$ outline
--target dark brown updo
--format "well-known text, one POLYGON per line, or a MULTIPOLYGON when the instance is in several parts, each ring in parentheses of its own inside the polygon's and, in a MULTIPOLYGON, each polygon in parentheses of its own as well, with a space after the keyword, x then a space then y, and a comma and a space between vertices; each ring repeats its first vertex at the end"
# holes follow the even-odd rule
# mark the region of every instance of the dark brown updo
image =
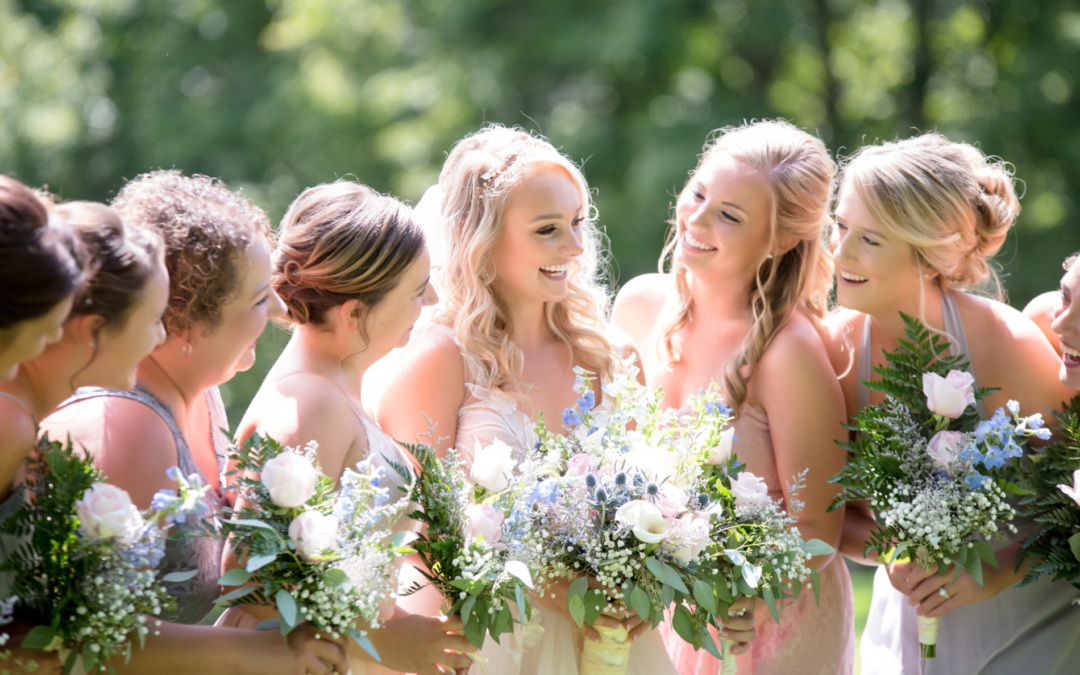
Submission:
POLYGON ((138 176, 123 187, 112 204, 126 223, 155 232, 164 240, 166 265, 170 278, 169 306, 165 316, 165 327, 169 334, 183 334, 198 327, 204 335, 211 335, 220 324, 222 309, 238 292, 241 281, 237 262, 252 243, 261 237, 273 246, 269 220, 265 212, 240 194, 234 193, 220 180, 201 175, 185 176, 178 170, 160 170, 138 176))
POLYGON ((424 249, 423 231, 413 221, 411 208, 393 197, 383 195, 362 184, 340 180, 307 189, 292 203, 281 224, 274 262, 273 285, 288 309, 285 321, 295 324, 322 325, 327 311, 351 299, 359 300, 367 311, 381 301, 398 283, 402 274, 424 249))
POLYGON ((67 226, 79 237, 86 252, 87 260, 87 280, 76 294, 70 317, 96 315, 105 319, 107 328, 112 329, 122 328, 151 276, 159 265, 163 264, 163 246, 161 238, 152 232, 138 228, 125 226, 115 210, 103 204, 86 201, 75 201, 62 204, 53 209, 53 217, 67 226))
POLYGON ((30 188, 9 177, 0 175, 0 332, 21 322, 39 317, 46 314, 78 289, 82 278, 82 252, 77 240, 68 229, 55 223, 50 224, 47 206, 30 188))

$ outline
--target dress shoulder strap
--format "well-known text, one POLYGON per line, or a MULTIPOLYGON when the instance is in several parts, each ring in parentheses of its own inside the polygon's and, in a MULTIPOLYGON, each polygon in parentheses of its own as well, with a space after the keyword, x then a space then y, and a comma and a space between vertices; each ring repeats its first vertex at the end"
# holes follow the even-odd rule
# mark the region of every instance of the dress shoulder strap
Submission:
POLYGON ((866 315, 864 323, 857 364, 857 404, 859 412, 870 405, 870 389, 865 383, 871 380, 871 345, 870 316, 866 315))
MULTIPOLYGON (((950 292, 942 292, 943 301, 942 306, 945 332, 949 338, 951 346, 951 351, 954 356, 961 356, 967 361, 967 370, 974 379, 975 375, 968 342, 966 338, 966 334, 955 299, 950 292)), ((982 400, 976 403, 976 410, 982 419, 988 419, 982 400)))
POLYGON ((128 391, 96 387, 80 387, 73 395, 58 406, 59 409, 80 401, 102 397, 113 397, 129 399, 141 403, 155 412, 168 427, 173 437, 177 452, 177 464, 185 476, 195 472, 201 474, 191 455, 186 439, 179 429, 175 416, 170 406, 159 399, 145 387, 144 383, 138 382, 134 388, 128 391))
POLYGON ((21 407, 33 416, 33 415, 26 403, 17 397, 11 394, 4 392, 0 391, 0 397, 4 397, 12 400, 19 404, 21 407))
POLYGON ((467 386, 482 381, 482 366, 467 353, 457 338, 456 331, 451 327, 437 323, 431 323, 425 330, 429 330, 445 336, 451 339, 458 348, 459 352, 466 367, 465 374, 467 386))

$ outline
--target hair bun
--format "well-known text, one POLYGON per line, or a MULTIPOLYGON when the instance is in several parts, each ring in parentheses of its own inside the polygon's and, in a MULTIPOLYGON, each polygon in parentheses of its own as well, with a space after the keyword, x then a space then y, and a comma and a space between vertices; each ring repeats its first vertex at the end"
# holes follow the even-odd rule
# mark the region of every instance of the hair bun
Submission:
POLYGON ((987 257, 991 257, 997 253, 1020 211, 1020 204, 1015 191, 1014 178, 1007 165, 1000 163, 986 163, 976 174, 979 190, 975 203, 977 245, 975 250, 987 257))

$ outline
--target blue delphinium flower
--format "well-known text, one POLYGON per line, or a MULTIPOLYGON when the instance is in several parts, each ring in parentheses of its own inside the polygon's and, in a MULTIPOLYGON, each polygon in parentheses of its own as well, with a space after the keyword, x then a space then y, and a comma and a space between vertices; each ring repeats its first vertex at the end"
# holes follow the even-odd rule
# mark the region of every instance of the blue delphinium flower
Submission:
POLYGON ((534 487, 527 501, 528 503, 537 502, 548 504, 554 503, 558 496, 559 487, 557 480, 545 480, 537 483, 534 487))
POLYGON ((577 406, 581 412, 586 412, 592 410, 595 406, 595 392, 590 389, 583 394, 577 401, 577 406))
POLYGON ((578 412, 575 409, 567 407, 562 414, 562 420, 565 426, 570 427, 574 427, 580 425, 582 420, 578 412))
POLYGON ((969 487, 973 489, 983 489, 985 483, 989 478, 975 471, 967 476, 966 481, 969 487))

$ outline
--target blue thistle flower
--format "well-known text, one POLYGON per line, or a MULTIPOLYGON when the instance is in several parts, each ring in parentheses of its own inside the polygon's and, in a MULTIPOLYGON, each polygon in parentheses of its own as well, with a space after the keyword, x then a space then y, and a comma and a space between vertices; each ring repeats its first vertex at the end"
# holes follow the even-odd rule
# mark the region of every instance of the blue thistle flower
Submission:
POLYGON ((585 476, 585 484, 591 491, 597 487, 597 479, 595 474, 590 473, 585 476))
POLYGON ((658 484, 654 482, 650 482, 646 485, 645 490, 646 494, 651 498, 655 498, 659 494, 660 488, 658 484))
POLYGON ((698 506, 699 510, 703 510, 707 508, 710 502, 709 496, 701 492, 697 497, 698 506))
POLYGON ((642 487, 646 482, 644 477, 640 474, 635 474, 633 478, 633 483, 635 487, 642 487))
POLYGON ((625 472, 619 472, 615 477, 614 481, 615 485, 621 487, 625 487, 627 482, 627 477, 625 472))
POLYGON ((608 495, 607 490, 603 487, 598 487, 595 492, 595 496, 597 503, 602 504, 606 504, 608 501, 608 495))

